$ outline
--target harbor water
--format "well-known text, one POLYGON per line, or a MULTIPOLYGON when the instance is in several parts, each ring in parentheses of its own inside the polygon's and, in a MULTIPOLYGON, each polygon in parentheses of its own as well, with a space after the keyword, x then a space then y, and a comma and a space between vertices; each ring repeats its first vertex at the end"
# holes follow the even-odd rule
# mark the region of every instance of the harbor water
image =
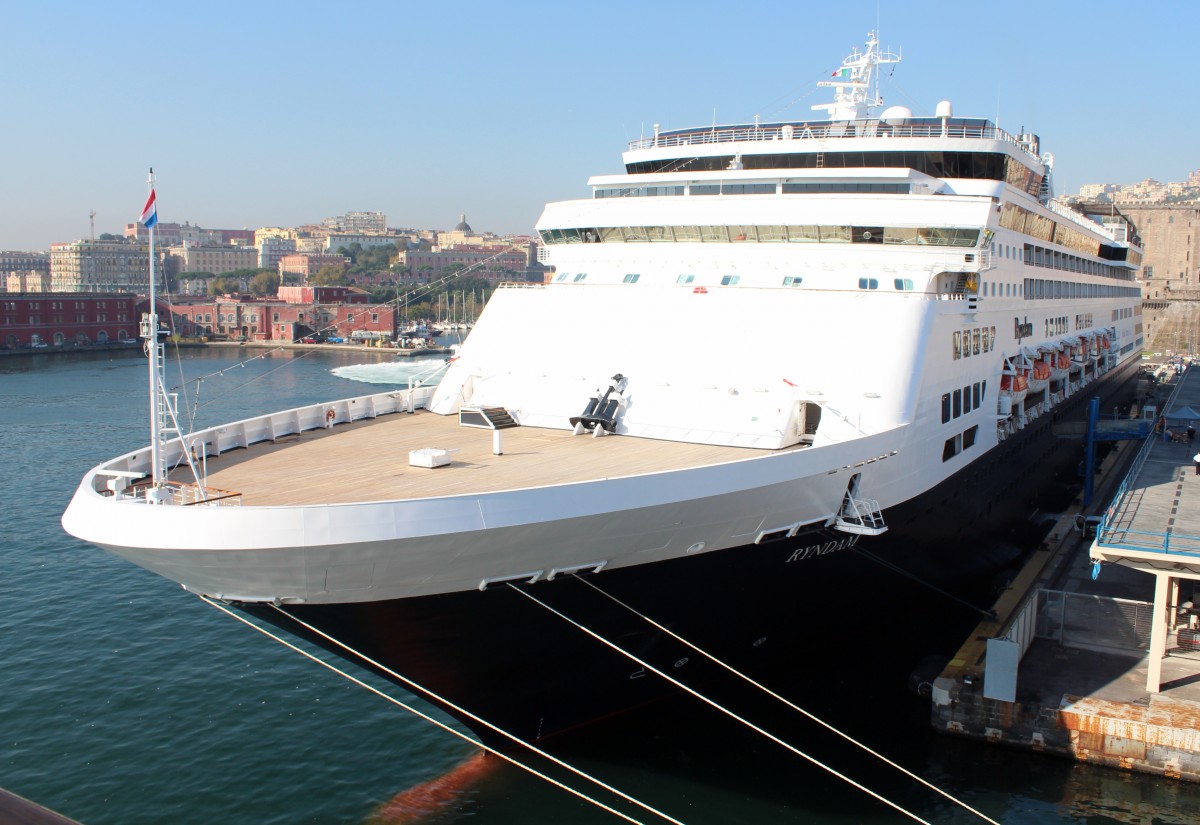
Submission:
MULTIPOLYGON (((426 786, 472 757, 471 746, 219 613, 178 586, 65 535, 58 519, 84 472, 101 461, 147 444, 146 361, 133 349, 68 357, 45 355, 0 360, 0 605, 0 786, 90 825, 152 823, 559 823, 606 823, 620 820, 506 763, 470 763, 450 780, 426 786)), ((913 596, 910 610, 876 617, 872 633, 839 640, 837 657, 810 661, 799 651, 791 694, 811 711, 1003 823, 1188 823, 1200 820, 1200 788, 1172 781, 1112 771, 938 736, 929 729, 927 705, 906 691, 908 674, 923 654, 952 652, 974 625, 977 614, 928 590, 913 596)), ((685 823, 891 823, 911 820, 685 695, 558 745, 557 754, 685 823)), ((343 352, 271 352, 244 364, 245 350, 189 350, 167 367, 167 382, 181 385, 180 406, 198 428, 292 406, 408 385, 409 377, 438 366, 438 358, 395 363, 382 356, 343 352)), ((788 739, 928 821, 951 824, 982 820, 797 720, 787 724, 788 739)), ((847 610, 870 614, 872 593, 851 594, 847 610)), ((645 811, 631 810, 643 822, 661 821, 645 811)), ((399 699, 419 704, 395 687, 387 690, 399 699)), ((813 634, 838 634, 833 621, 813 634)))

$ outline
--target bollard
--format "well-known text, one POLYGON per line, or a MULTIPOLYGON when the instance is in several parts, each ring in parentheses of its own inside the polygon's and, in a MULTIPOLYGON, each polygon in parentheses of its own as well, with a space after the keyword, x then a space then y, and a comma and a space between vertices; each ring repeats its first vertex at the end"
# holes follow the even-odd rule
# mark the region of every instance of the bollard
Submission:
POLYGON ((493 446, 492 450, 494 455, 502 455, 502 432, 499 430, 493 430, 493 446))

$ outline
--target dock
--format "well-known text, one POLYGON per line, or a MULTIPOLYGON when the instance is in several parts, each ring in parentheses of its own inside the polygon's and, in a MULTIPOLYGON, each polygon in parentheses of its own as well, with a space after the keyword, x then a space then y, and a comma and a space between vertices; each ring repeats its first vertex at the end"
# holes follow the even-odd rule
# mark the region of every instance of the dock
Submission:
POLYGON ((1095 508, 1084 507, 1081 497, 1064 513, 993 608, 994 617, 979 624, 931 687, 931 725, 939 732, 1062 756, 1074 760, 1190 781, 1200 781, 1200 609, 1200 478, 1191 459, 1200 449, 1200 436, 1188 443, 1187 429, 1200 405, 1200 368, 1193 368, 1159 388, 1148 401, 1155 426, 1144 441, 1118 441, 1100 469, 1095 508))

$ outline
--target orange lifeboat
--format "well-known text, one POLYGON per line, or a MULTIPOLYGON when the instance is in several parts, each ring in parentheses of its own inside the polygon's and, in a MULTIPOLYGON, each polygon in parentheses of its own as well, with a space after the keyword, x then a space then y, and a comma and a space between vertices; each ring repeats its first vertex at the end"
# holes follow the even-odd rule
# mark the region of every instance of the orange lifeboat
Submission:
POLYGON ((1051 368, 1044 360, 1038 360, 1033 362, 1032 368, 1027 377, 1028 388, 1030 391, 1039 392, 1045 390, 1051 378, 1051 368))

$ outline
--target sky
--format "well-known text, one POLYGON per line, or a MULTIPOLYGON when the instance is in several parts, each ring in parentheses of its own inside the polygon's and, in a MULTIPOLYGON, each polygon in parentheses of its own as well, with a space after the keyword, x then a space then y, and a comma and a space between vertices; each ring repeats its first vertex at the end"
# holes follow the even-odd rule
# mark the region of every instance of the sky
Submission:
POLYGON ((809 107, 830 97, 816 87, 872 29, 879 29, 881 45, 903 54, 899 66, 883 68, 883 100, 931 116, 939 100, 952 100, 956 116, 989 117, 1009 132, 1032 131, 1055 157, 1054 189, 1064 195, 1087 183, 1184 180, 1199 164, 1200 108, 1193 93, 1200 75, 1189 45, 1200 21, 1200 2, 890 0, 691 2, 475 2, 229 2, 130 4, 41 1, 4 5, 5 44, 0 60, 0 250, 47 250, 50 244, 89 237, 93 209, 96 233, 118 233, 141 212, 148 168, 154 167, 160 220, 220 228, 299 225, 352 211, 384 212, 391 227, 449 229, 463 212, 475 231, 530 234, 545 202, 588 196, 588 176, 618 173, 625 144, 661 124, 663 129, 712 124, 818 118, 809 107))

